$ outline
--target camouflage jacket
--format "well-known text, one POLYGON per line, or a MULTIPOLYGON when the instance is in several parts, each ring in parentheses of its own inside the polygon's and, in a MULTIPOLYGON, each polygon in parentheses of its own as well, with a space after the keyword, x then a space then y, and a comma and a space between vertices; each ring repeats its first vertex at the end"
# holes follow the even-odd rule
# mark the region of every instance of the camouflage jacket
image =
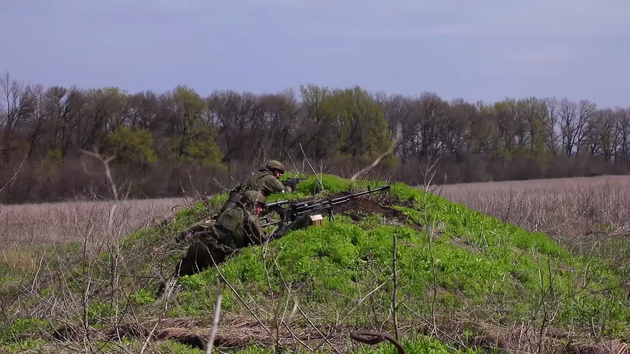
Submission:
POLYGON ((246 247, 251 244, 260 244, 266 241, 267 237, 262 228, 258 217, 249 211, 239 202, 235 206, 230 208, 224 212, 215 220, 211 220, 204 221, 207 231, 196 233, 195 237, 205 242, 207 238, 211 238, 218 243, 232 250, 235 250, 246 247))
POLYGON ((291 188, 282 184, 273 174, 270 170, 262 167, 257 173, 250 177, 242 184, 237 187, 233 190, 242 195, 246 190, 256 190, 260 192, 265 196, 268 196, 275 193, 292 192, 291 188))

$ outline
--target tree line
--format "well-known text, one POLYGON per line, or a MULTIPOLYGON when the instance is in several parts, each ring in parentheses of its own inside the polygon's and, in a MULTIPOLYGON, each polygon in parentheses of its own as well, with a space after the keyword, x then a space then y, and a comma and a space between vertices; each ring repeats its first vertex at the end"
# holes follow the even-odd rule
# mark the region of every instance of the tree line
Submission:
POLYGON ((99 161, 83 152, 90 151, 113 157, 111 164, 116 180, 131 197, 169 197, 197 191, 213 193, 232 186, 268 159, 280 159, 291 169, 351 175, 386 152, 391 151, 371 172, 372 176, 414 184, 425 182, 427 166, 434 166, 434 182, 446 183, 619 174, 629 172, 630 109, 600 107, 586 99, 576 101, 551 97, 508 98, 496 103, 468 102, 464 99, 444 100, 434 93, 426 91, 414 96, 368 92, 360 87, 330 88, 311 84, 292 90, 257 95, 249 92, 215 91, 204 98, 190 87, 179 85, 170 91, 161 93, 150 91, 130 93, 115 87, 88 89, 24 84, 7 74, 0 81, 0 189, 0 202, 7 203, 53 201, 81 197, 107 197, 109 188, 99 161))

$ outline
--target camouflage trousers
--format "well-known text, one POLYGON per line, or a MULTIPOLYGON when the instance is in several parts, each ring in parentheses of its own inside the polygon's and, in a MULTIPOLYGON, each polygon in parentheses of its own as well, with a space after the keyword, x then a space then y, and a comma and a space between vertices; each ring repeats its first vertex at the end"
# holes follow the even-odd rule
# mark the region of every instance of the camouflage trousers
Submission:
POLYGON ((186 275, 191 275, 204 270, 217 264, 224 262, 226 258, 237 251, 237 250, 230 247, 220 242, 222 237, 213 228, 202 233, 197 233, 192 245, 188 249, 184 257, 178 264, 176 268, 176 275, 179 277, 186 275))

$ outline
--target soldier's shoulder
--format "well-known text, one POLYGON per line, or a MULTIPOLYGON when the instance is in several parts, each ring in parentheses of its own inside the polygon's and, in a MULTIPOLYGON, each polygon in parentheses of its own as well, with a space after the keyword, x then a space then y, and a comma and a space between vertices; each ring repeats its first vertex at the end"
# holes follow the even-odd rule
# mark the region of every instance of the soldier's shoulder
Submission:
POLYGON ((263 176, 258 180, 260 181, 264 181, 279 180, 272 174, 267 174, 263 176))
POLYGON ((284 189, 284 185, 282 183, 279 179, 272 175, 267 175, 269 176, 265 176, 259 180, 261 184, 276 191, 280 191, 284 189))
POLYGON ((243 214, 243 208, 238 205, 234 205, 236 206, 233 206, 224 212, 222 215, 231 216, 231 217, 238 216, 243 214))
POLYGON ((223 212, 219 217, 217 221, 217 223, 219 223, 223 224, 229 220, 240 219, 242 218, 242 210, 237 206, 232 206, 223 212))
POLYGON ((271 171, 263 169, 256 171, 253 176, 259 178, 263 178, 267 176, 273 176, 273 174, 271 171))

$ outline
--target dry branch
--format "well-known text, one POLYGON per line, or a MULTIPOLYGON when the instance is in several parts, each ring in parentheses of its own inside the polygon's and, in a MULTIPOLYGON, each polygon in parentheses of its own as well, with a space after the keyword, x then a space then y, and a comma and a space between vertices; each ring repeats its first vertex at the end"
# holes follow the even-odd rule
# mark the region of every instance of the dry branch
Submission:
POLYGON ((213 320, 213 324, 209 340, 207 345, 206 354, 210 354, 212 351, 214 341, 218 327, 219 323, 219 317, 221 309, 222 292, 220 290, 217 296, 217 299, 214 316, 213 320))
POLYGON ((21 169, 27 158, 27 156, 25 156, 18 167, 17 171, 14 174, 10 180, 1 188, 0 189, 0 193, 6 188, 12 186, 13 184, 17 179, 17 177, 21 169))

